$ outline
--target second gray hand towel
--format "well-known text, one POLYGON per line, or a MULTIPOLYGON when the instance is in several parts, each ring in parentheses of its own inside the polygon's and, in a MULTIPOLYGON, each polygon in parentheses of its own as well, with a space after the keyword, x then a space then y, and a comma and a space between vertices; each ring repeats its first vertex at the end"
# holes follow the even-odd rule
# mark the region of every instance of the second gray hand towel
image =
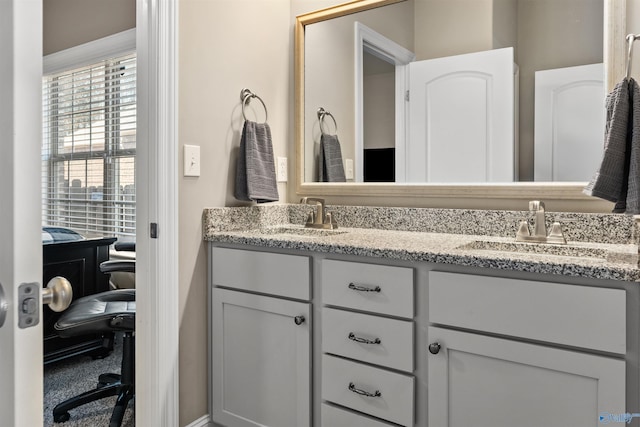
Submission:
POLYGON ((346 182, 340 144, 337 135, 331 135, 322 133, 321 137, 319 159, 319 182, 346 182))
POLYGON ((640 214, 640 87, 634 79, 626 79, 616 85, 613 91, 607 96, 606 105, 606 123, 604 153, 601 165, 593 178, 584 190, 585 194, 601 198, 616 203, 614 212, 625 212, 631 214, 640 214))

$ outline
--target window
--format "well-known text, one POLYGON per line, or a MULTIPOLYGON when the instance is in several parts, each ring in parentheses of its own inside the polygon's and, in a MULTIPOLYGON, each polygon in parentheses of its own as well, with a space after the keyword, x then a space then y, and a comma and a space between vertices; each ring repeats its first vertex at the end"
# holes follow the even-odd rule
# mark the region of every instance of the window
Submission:
POLYGON ((43 77, 43 106, 42 193, 43 225, 67 227, 88 237, 105 236, 117 236, 127 240, 135 239, 135 212, 136 98, 136 53, 127 53, 74 68, 47 74, 43 77))

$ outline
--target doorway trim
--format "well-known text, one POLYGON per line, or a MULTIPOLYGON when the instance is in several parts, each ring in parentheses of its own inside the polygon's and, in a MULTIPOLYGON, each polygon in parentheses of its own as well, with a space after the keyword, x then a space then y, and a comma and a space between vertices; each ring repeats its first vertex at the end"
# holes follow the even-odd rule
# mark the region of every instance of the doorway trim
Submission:
POLYGON ((364 182, 364 156, 364 104, 363 100, 364 92, 364 60, 363 56, 365 51, 395 66, 395 131, 396 165, 396 182, 404 182, 404 157, 408 116, 406 109, 407 100, 405 95, 408 87, 408 69, 407 65, 415 59, 415 54, 397 43, 363 24, 357 20, 354 24, 355 42, 355 117, 356 121, 355 132, 355 182, 364 182))
POLYGON ((172 427, 178 425, 179 403, 179 321, 178 306, 179 294, 178 271, 178 153, 177 146, 178 114, 177 107, 178 93, 178 1, 136 0, 136 39, 139 71, 137 95, 138 109, 138 144, 136 173, 137 187, 136 279, 137 305, 136 329, 137 341, 136 368, 136 424, 145 426, 172 427), (157 224, 157 239, 151 236, 152 224, 157 224))

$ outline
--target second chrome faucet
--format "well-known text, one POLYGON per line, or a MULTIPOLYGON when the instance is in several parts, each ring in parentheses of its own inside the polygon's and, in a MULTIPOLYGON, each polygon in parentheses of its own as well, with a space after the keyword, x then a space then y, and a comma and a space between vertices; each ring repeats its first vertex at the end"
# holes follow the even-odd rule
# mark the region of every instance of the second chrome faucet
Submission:
POLYGON ((566 244, 566 240, 563 234, 561 226, 559 222, 554 222, 548 235, 547 232, 545 217, 545 206, 543 202, 539 201, 529 201, 529 210, 534 213, 533 220, 533 232, 529 228, 528 220, 522 221, 520 224, 516 234, 516 241, 524 242, 539 243, 566 244))

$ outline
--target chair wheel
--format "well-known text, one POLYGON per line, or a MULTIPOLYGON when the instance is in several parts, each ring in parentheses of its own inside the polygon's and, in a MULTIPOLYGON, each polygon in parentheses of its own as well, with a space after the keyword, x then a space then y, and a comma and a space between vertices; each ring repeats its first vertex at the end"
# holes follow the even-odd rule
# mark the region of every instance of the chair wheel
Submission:
POLYGON ((59 423, 65 422, 69 420, 70 419, 70 415, 69 412, 64 412, 66 413, 58 414, 54 414, 54 422, 59 423))

